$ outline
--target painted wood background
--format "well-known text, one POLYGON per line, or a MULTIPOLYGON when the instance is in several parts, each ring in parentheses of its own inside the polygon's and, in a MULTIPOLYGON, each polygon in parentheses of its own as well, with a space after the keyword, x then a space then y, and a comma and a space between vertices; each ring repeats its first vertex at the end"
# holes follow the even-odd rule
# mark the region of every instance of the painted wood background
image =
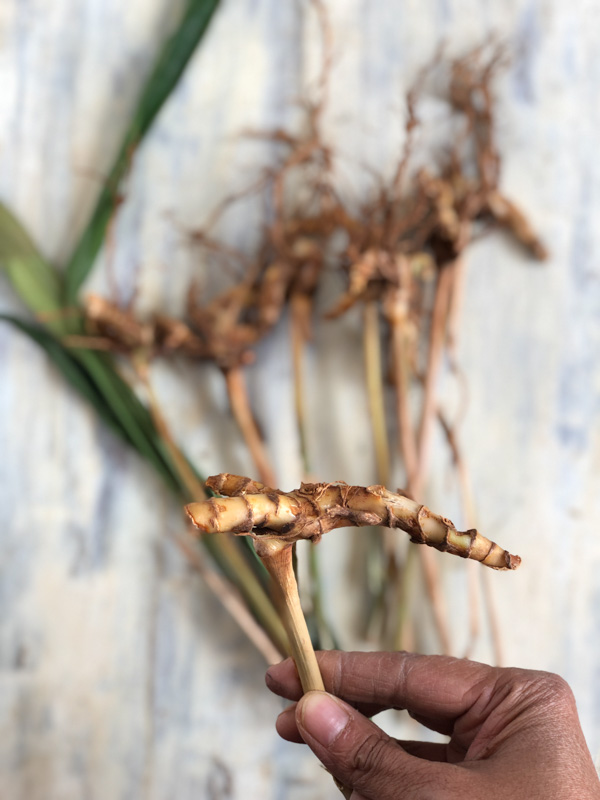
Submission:
MULTIPOLYGON (((519 574, 493 575, 507 663, 558 671, 573 685, 590 749, 600 751, 600 181, 600 50, 600 3, 590 0, 328 0, 336 53, 324 130, 329 141, 340 143, 340 179, 359 194, 362 181, 348 164, 363 162, 382 172, 391 167, 401 139, 402 94, 442 39, 458 54, 496 33, 510 44, 514 59, 499 83, 499 143, 505 159, 504 189, 527 210, 553 254, 546 266, 533 265, 507 238, 494 234, 470 249, 460 357, 469 379, 469 413, 461 431, 475 486, 481 529, 525 558, 519 574)), ((179 514, 150 470, 107 432, 28 341, 1 325, 0 329, 0 796, 14 800, 101 798, 286 798, 333 798, 339 795, 308 752, 278 740, 272 724, 281 704, 264 690, 262 660, 163 535, 179 526, 179 514)), ((122 302, 134 299, 139 310, 181 311, 189 279, 202 276, 202 260, 183 233, 204 221, 219 199, 251 179, 276 154, 272 143, 245 140, 241 131, 301 124, 296 99, 313 87, 321 56, 314 17, 300 1, 223 0, 205 41, 136 158, 110 253, 100 257, 92 285, 107 292, 110 271, 122 302)), ((157 48, 182 5, 166 0, 3 0, 0 4, 0 197, 23 218, 45 254, 58 263, 65 261, 88 215, 157 48)), ((321 476, 371 483, 374 471, 362 378, 359 318, 350 317, 338 326, 320 324, 310 362, 312 456, 321 476)), ((156 382, 175 432, 205 471, 251 469, 229 418, 222 384, 211 368, 157 366, 156 382)), ((301 475, 290 398, 288 347, 284 322, 262 346, 249 378, 253 401, 284 487, 295 485, 301 475)), ((352 584, 351 556, 338 535, 324 544, 328 605, 335 612, 345 647, 355 644, 351 620, 359 597, 352 584)), ((465 564, 440 555, 458 654, 465 645, 465 564)), ((260 204, 247 202, 224 220, 219 233, 250 249, 260 222, 260 204)), ((428 490, 429 504, 457 517, 445 459, 438 462, 428 490)), ((0 308, 18 310, 18 304, 0 277, 0 308)), ((491 659, 489 640, 483 635, 475 655, 491 659)), ((437 105, 433 98, 426 107, 435 124, 437 105)))

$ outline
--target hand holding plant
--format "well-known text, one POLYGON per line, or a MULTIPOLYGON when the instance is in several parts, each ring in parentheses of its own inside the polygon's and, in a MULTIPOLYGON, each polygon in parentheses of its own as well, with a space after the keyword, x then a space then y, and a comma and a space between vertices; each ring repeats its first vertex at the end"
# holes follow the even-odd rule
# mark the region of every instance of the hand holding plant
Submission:
POLYGON ((501 669, 465 660, 405 653, 343 653, 331 651, 317 654, 326 689, 331 694, 312 692, 301 698, 301 687, 291 659, 268 669, 267 686, 276 694, 299 703, 284 711, 277 720, 278 733, 286 740, 307 743, 336 779, 352 789, 351 798, 390 800, 402 797, 411 800, 492 797, 496 800, 599 800, 600 784, 579 723, 574 697, 568 685, 557 675, 520 669, 501 669), (427 727, 450 737, 447 743, 394 741, 368 718, 388 708, 408 710, 410 715, 427 727))

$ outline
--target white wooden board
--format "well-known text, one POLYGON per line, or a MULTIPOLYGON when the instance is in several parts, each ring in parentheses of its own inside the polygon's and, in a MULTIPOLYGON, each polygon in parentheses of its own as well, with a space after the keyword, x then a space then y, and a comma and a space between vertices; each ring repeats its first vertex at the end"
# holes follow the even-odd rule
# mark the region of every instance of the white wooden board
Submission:
MULTIPOLYGON (((452 53, 462 53, 495 32, 507 40, 515 55, 499 86, 499 143, 505 159, 504 188, 527 210, 553 253, 547 266, 532 264, 508 239, 496 234, 470 249, 461 354, 470 389, 469 413, 461 431, 475 486, 481 529, 525 558, 519 574, 493 576, 508 664, 559 671, 573 685, 591 751, 600 751, 600 248, 600 164, 598 157, 600 54, 597 47, 600 3, 585 0, 396 0, 383 3, 328 0, 336 53, 324 130, 329 141, 343 143, 339 178, 358 193, 362 183, 347 165, 359 160, 385 173, 400 143, 402 94, 444 36, 452 53)), ((304 749, 278 741, 272 723, 281 704, 264 690, 261 659, 163 535, 179 526, 179 514, 151 471, 103 428, 30 343, 4 325, 0 328, 0 795, 13 800, 96 798, 267 798, 293 800, 339 796, 328 778, 304 749)), ((136 158, 117 226, 114 252, 100 257, 91 285, 107 292, 111 267, 122 302, 135 298, 138 309, 181 311, 189 280, 202 275, 202 262, 180 231, 201 224, 217 202, 275 157, 273 144, 244 141, 242 130, 299 125, 300 114, 292 102, 313 85, 321 52, 314 20, 301 3, 272 0, 223 0, 206 39, 136 158)), ((0 198, 20 215, 49 259, 64 262, 86 220, 155 53, 182 4, 163 0, 2 0, 0 7, 0 198)), ((317 330, 318 352, 310 353, 312 459, 323 477, 370 483, 375 476, 361 375, 359 317, 350 317, 338 327, 323 323, 317 330)), ((251 469, 228 414, 221 379, 211 368, 157 366, 156 381, 175 433, 206 472, 251 469)), ((260 348, 258 364, 248 372, 253 400, 284 487, 296 485, 301 472, 290 397, 290 368, 284 323, 260 348)), ((338 620, 346 647, 354 642, 351 620, 357 597, 348 578, 349 552, 334 535, 322 545, 328 573, 327 599, 338 620)), ((464 647, 465 564, 442 557, 447 603, 454 608, 456 652, 464 647)), ((244 203, 219 230, 240 247, 251 248, 260 220, 259 203, 244 203)), ((429 504, 453 515, 455 501, 445 458, 437 464, 428 492, 429 504)), ((18 303, 0 278, 0 309, 18 310, 18 303)), ((491 659, 490 642, 483 636, 475 655, 491 659)))

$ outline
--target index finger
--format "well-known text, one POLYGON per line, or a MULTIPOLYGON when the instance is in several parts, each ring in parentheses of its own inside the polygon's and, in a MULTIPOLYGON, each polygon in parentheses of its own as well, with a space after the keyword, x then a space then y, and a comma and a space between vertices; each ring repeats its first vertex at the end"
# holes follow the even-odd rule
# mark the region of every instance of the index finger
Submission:
MULTIPOLYGON (((451 731, 453 722, 471 708, 487 686, 493 686, 496 673, 494 668, 476 662, 441 656, 426 656, 403 652, 354 652, 324 651, 316 654, 327 691, 358 707, 372 709, 372 713, 385 708, 407 710, 414 716, 443 732, 451 731)), ((267 683, 272 691, 291 700, 298 700, 302 695, 302 689, 293 662, 289 659, 267 670, 267 683)))

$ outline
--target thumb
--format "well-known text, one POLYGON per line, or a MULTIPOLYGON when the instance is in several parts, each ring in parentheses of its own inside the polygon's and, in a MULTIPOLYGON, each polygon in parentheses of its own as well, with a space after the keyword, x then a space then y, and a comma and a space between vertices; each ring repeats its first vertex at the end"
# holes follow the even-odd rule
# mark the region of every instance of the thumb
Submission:
POLYGON ((384 800, 401 797, 406 799, 433 798, 437 796, 436 789, 447 790, 451 788, 448 782, 449 774, 441 775, 440 771, 449 765, 431 763, 410 755, 377 726, 350 706, 339 699, 324 692, 309 692, 298 703, 296 714, 298 728, 304 740, 324 765, 341 784, 358 792, 367 800, 384 800))

